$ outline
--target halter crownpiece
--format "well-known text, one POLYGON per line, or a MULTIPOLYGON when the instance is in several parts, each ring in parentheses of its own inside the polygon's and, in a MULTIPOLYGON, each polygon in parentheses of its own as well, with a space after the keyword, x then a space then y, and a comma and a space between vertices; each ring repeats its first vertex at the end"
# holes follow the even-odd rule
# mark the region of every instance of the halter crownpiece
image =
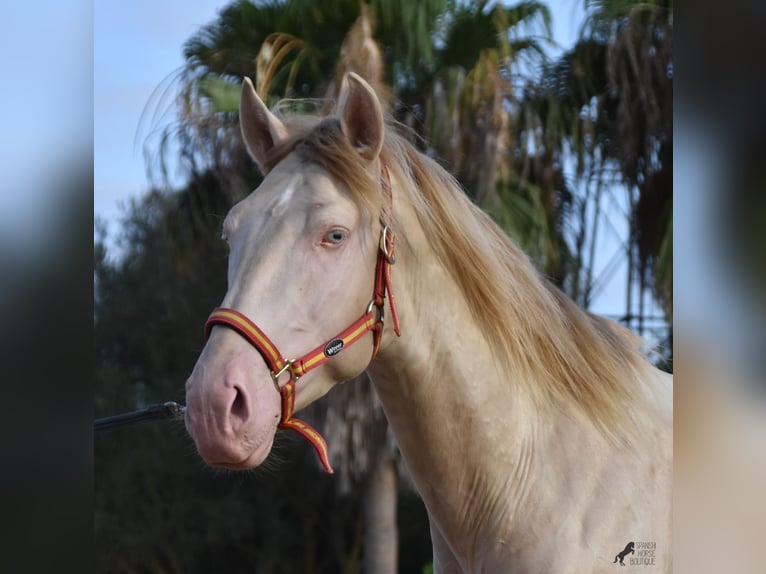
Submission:
POLYGON ((373 296, 364 313, 346 329, 300 358, 285 360, 276 346, 260 328, 245 315, 233 309, 221 307, 214 309, 205 324, 205 338, 207 339, 215 325, 223 325, 233 329, 257 349, 267 364, 274 384, 281 396, 281 418, 277 428, 294 430, 303 436, 314 448, 325 471, 329 473, 334 472, 329 462, 327 443, 318 431, 307 423, 292 417, 297 383, 302 376, 336 356, 345 348, 358 341, 362 336, 371 331, 373 335, 373 348, 370 364, 374 359, 379 349, 383 331, 385 299, 388 295, 395 334, 400 335, 400 326, 391 285, 390 267, 395 263, 394 247, 395 237, 388 223, 390 204, 392 200, 390 177, 388 167, 383 167, 382 188, 388 202, 384 201, 384 208, 381 212, 381 231, 378 249, 373 296), (289 373, 289 380, 280 388, 279 379, 285 373, 289 373))

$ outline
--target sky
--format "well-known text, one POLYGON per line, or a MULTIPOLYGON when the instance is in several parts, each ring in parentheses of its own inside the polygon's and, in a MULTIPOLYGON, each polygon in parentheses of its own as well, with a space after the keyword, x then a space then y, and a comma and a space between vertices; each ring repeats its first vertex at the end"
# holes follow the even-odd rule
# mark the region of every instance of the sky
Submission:
POLYGON ((183 65, 182 49, 184 42, 203 26, 215 20, 219 10, 227 4, 218 0, 196 0, 192 2, 180 0, 135 0, 128 2, 96 1, 94 7, 94 213, 108 222, 116 222, 128 198, 142 196, 150 187, 143 154, 143 142, 152 126, 151 117, 142 123, 142 116, 156 88, 183 65))
MULTIPOLYGON (((142 147, 153 123, 142 116, 156 88, 183 65, 182 49, 184 42, 203 26, 213 21, 227 2, 208 0, 183 1, 179 0, 136 0, 129 2, 116 2, 96 0, 94 4, 94 90, 93 94, 94 142, 94 210, 96 217, 106 222, 110 240, 119 232, 119 218, 130 198, 138 198, 150 188, 142 147)), ((552 11, 554 40, 563 48, 571 46, 577 37, 584 16, 582 0, 552 0, 547 3, 552 11)), ((625 266, 624 262, 614 273, 591 308, 596 312, 616 316, 623 314, 625 305, 625 266)), ((613 233, 604 228, 596 268, 604 267, 620 246, 615 237, 624 231, 617 218, 612 218, 619 228, 613 233)))

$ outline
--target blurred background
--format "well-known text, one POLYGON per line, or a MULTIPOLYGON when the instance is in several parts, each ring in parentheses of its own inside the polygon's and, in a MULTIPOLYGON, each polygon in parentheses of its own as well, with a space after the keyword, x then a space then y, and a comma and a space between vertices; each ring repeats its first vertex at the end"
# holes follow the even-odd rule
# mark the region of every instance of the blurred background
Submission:
POLYGON ((410 487, 370 386, 364 379, 336 390, 318 404, 312 419, 327 433, 337 476, 323 476, 304 444, 283 436, 270 467, 250 474, 219 473, 203 466, 180 425, 157 423, 93 437, 92 418, 183 396, 183 383, 202 346, 202 323, 224 292, 225 251, 218 238, 227 208, 260 182, 238 142, 236 107, 241 76, 251 76, 272 106, 285 98, 315 98, 320 107, 344 69, 357 69, 385 89, 392 114, 417 134, 419 146, 456 174, 469 194, 521 243, 540 268, 581 305, 624 322, 658 346, 654 361, 675 374, 677 572, 760 572, 766 477, 765 238, 763 63, 763 4, 751 0, 679 2, 590 1, 500 2, 249 2, 43 2, 8 7, 0 42, 6 57, 2 100, 6 129, 0 147, 5 182, 0 220, 0 309, 5 322, 0 347, 5 383, 2 561, 4 571, 193 572, 376 572, 364 561, 371 548, 389 547, 397 572, 428 572, 430 549, 425 511, 410 487), (368 503, 384 499, 387 517, 368 503))

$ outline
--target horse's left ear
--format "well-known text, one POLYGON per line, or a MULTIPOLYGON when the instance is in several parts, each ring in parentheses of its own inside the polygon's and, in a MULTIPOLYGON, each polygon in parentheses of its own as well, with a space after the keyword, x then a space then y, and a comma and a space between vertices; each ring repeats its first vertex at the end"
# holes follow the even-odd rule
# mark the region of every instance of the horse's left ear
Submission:
POLYGON ((384 138, 384 123, 382 109, 378 98, 372 87, 361 77, 351 71, 344 78, 339 99, 338 110, 343 131, 350 142, 360 155, 369 161, 373 161, 377 157, 381 150, 384 138))

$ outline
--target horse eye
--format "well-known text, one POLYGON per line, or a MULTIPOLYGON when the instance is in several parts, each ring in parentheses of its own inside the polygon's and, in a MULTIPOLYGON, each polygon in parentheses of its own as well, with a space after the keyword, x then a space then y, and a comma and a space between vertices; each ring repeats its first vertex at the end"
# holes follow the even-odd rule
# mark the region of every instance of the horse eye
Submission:
POLYGON ((344 241, 347 235, 345 231, 338 229, 334 229, 327 233, 323 239, 323 243, 333 245, 338 245, 344 241))

